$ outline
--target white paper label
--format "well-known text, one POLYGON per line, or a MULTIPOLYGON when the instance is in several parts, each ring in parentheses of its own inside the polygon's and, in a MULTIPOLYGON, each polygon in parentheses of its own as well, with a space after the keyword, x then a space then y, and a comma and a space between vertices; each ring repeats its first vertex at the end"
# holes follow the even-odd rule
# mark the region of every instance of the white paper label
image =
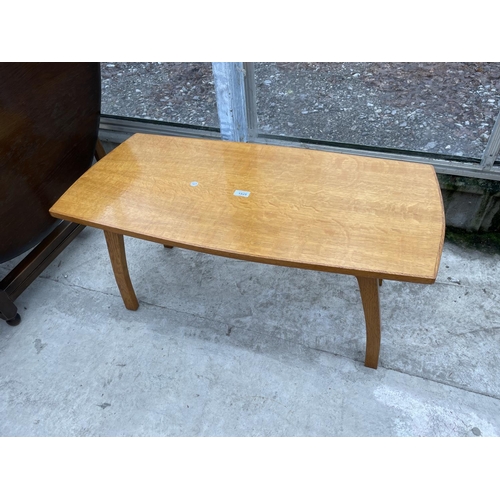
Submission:
POLYGON ((249 197, 250 196, 250 192, 246 191, 238 190, 237 189, 234 193, 235 196, 245 197, 249 197))

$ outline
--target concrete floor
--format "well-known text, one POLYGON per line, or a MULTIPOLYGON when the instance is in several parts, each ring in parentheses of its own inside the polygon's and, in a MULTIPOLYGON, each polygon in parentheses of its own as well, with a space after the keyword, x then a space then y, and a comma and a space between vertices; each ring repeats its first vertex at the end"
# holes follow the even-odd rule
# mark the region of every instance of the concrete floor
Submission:
MULTIPOLYGON (((102 232, 88 227, 16 301, 23 319, 20 325, 12 328, 0 320, 0 436, 500 436, 500 257, 446 243, 436 285, 422 285, 385 281, 381 289, 382 343, 379 370, 364 368, 364 322, 356 281, 353 277, 249 263, 177 249, 168 250, 157 244, 126 238, 129 269, 141 305, 137 312, 126 311, 116 288, 102 232)), ((17 261, 0 265, 1 278, 17 261)))

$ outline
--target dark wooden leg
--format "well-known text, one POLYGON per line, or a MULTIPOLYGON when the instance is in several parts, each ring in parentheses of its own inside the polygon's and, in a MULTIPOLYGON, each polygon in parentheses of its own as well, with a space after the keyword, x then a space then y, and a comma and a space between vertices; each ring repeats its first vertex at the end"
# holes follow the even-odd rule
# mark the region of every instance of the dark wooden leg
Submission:
POLYGON ((64 221, 54 228, 51 233, 47 236, 20 262, 0 282, 0 318, 6 320, 9 325, 17 325, 20 321, 20 316, 17 312, 14 302, 22 293, 43 271, 74 239, 85 227, 81 225, 64 221))
POLYGON ((168 249, 172 249, 173 247, 174 246, 163 245, 164 247, 168 249))
POLYGON ((380 307, 379 302, 379 280, 375 278, 371 278, 357 277, 364 311, 366 327, 366 345, 365 366, 376 369, 378 364, 381 336, 380 307))
POLYGON ((137 310, 139 306, 130 278, 127 265, 124 243, 123 235, 107 231, 103 231, 105 236, 108 249, 113 270, 118 287, 126 308, 130 310, 137 310))
POLYGON ((14 303, 8 295, 4 290, 0 290, 0 318, 6 320, 7 323, 12 326, 16 326, 21 320, 20 316, 17 312, 17 308, 14 303))

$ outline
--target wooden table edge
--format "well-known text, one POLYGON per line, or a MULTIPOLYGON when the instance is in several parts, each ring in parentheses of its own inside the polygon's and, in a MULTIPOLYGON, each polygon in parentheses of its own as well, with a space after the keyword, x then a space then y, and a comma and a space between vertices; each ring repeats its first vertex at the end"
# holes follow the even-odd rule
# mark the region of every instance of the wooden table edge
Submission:
MULTIPOLYGON (((433 284, 437 276, 437 272, 433 275, 419 275, 393 274, 382 271, 372 270, 347 268, 339 266, 327 266, 299 261, 290 261, 257 256, 216 248, 198 246, 186 242, 164 239, 143 233, 138 233, 111 227, 96 223, 72 217, 59 212, 53 211, 51 207, 50 213, 53 217, 100 229, 104 231, 161 244, 167 247, 176 247, 198 252, 239 260, 279 266, 339 274, 363 277, 415 283, 424 284, 433 284)), ((439 269, 439 258, 434 268, 439 269)))

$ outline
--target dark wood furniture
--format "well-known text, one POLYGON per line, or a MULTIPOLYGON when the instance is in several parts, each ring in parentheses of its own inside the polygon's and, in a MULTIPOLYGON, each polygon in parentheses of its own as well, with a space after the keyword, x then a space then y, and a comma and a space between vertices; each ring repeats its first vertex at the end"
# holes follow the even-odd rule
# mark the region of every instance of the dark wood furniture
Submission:
POLYGON ((96 146, 99 122, 101 93, 99 63, 0 63, 0 263, 10 260, 29 250, 33 249, 0 283, 0 318, 13 325, 21 321, 14 301, 40 273, 67 245, 83 229, 81 225, 57 221, 49 215, 49 208, 91 165, 96 146))

